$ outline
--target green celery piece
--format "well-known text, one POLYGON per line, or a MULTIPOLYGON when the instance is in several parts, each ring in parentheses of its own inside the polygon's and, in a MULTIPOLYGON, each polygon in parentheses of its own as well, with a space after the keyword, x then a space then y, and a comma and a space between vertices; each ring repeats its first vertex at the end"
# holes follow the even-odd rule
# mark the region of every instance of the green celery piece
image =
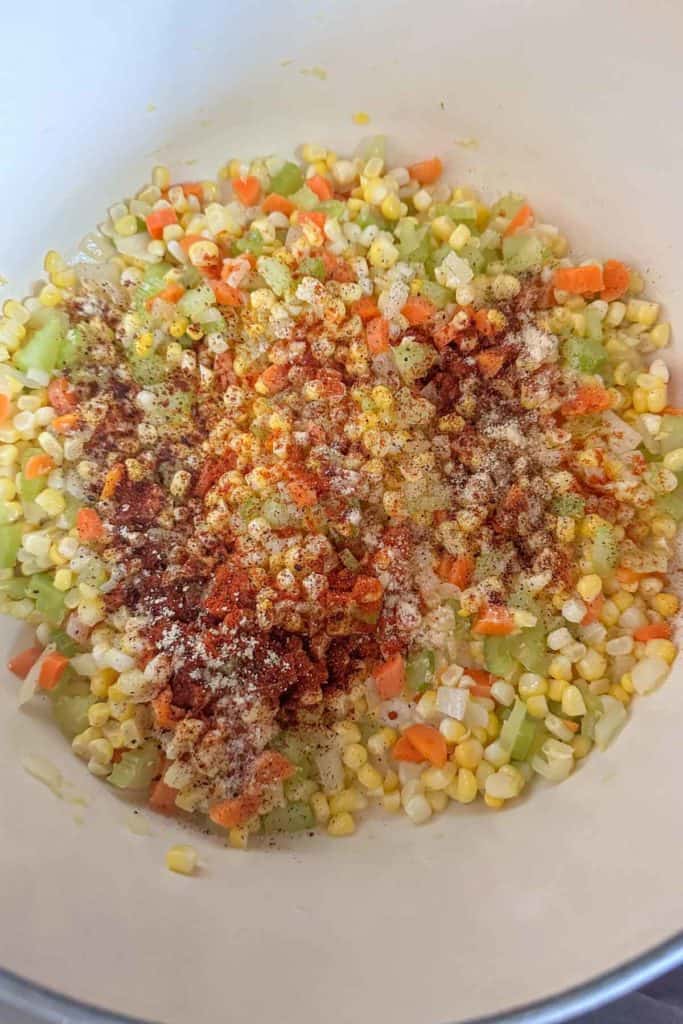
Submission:
POLYGON ((243 236, 236 241, 234 247, 238 253, 250 252, 257 256, 262 254, 264 246, 264 242, 260 232, 256 229, 252 228, 243 236))
POLYGON ((162 392, 162 401, 153 408, 149 415, 152 420, 159 424, 175 428, 181 428, 185 425, 192 414, 194 403, 194 395, 190 392, 179 391, 168 394, 162 392))
POLYGON ((352 572, 356 572, 361 565, 355 555, 347 547, 339 553, 340 560, 344 566, 352 572))
POLYGON ((265 833, 270 834, 277 832, 285 832, 292 833, 309 830, 315 827, 315 816, 309 804, 303 801, 296 801, 276 808, 261 817, 262 826, 265 833))
POLYGON ((536 625, 530 628, 522 629, 520 633, 511 637, 512 645, 515 656, 522 664, 527 671, 544 675, 548 669, 549 659, 547 647, 547 630, 545 624, 539 620, 536 625))
POLYGON ((261 500, 255 497, 250 497, 238 506, 238 513, 242 521, 247 523, 261 514, 261 500))
POLYGON ((512 651, 509 637, 501 636, 487 636, 484 641, 484 659, 487 670, 496 676, 507 678, 513 674, 518 663, 512 651))
POLYGON ((297 207, 306 211, 312 211, 317 208, 319 201, 318 195, 305 185, 291 195, 290 199, 297 207))
POLYGON ((503 259, 508 270, 513 273, 520 273, 534 269, 540 269, 544 256, 544 249, 540 239, 533 235, 517 234, 503 239, 503 259))
POLYGON ((599 342, 602 341, 603 336, 602 319, 597 309, 590 306, 585 311, 585 318, 588 337, 590 340, 599 342))
POLYGON ((68 667, 62 674, 58 684, 50 693, 53 715, 64 735, 69 739, 82 732, 89 726, 88 709, 98 699, 90 692, 89 684, 81 679, 68 667))
POLYGON ((83 652, 83 648, 72 639, 64 630, 58 629, 53 629, 50 634, 49 642, 55 645, 58 652, 70 658, 83 652))
POLYGON ((108 781, 117 788, 126 790, 143 791, 147 789, 158 772, 160 764, 160 756, 158 747, 154 741, 148 740, 139 749, 126 751, 122 756, 120 761, 115 764, 108 781))
POLYGON ((273 257, 262 257, 258 262, 258 271, 271 289, 278 297, 282 297, 291 285, 292 279, 289 269, 280 260, 273 257))
POLYGON ((206 312, 208 308, 216 304, 216 299, 212 289, 209 285, 204 282, 194 288, 190 289, 184 293, 178 302, 176 307, 179 314, 188 317, 191 321, 196 321, 206 312))
POLYGON ((422 225, 414 218, 406 218, 397 225, 396 230, 396 234, 399 240, 399 255, 401 259, 408 259, 420 246, 428 235, 429 229, 428 225, 422 225))
POLYGON ((299 276, 311 276, 323 281, 326 277, 326 272, 323 260, 318 257, 306 257, 299 264, 297 272, 299 276))
POLYGON ((425 649, 411 654, 406 663, 406 681, 409 689, 415 692, 421 692, 429 686, 433 677, 435 659, 433 651, 425 649))
POLYGON ((569 367, 577 372, 590 374, 598 373, 607 359, 607 352, 599 339, 587 338, 582 338, 575 336, 571 336, 563 343, 562 350, 564 360, 569 367))
POLYGON ((593 538, 590 556, 594 572, 603 577, 609 575, 616 566, 618 561, 619 543, 611 526, 602 523, 597 529, 593 538))
POLYGON ((661 419, 660 436, 660 446, 661 454, 666 454, 673 450, 683 446, 683 416, 667 414, 663 414, 661 419))
POLYGON ((13 523, 0 526, 0 568, 5 569, 9 569, 14 568, 17 560, 17 556, 22 540, 23 531, 21 523, 13 523))
POLYGON ((551 508, 556 515, 574 518, 579 518, 584 515, 585 501, 580 495, 572 493, 568 493, 557 496, 553 501, 551 508))
POLYGON ((80 328, 75 327, 67 330, 61 347, 56 365, 56 369, 63 370, 72 368, 81 362, 85 351, 85 340, 83 332, 80 328))
POLYGON ((436 353, 432 346, 428 346, 405 337, 400 344, 392 349, 394 360, 399 373, 406 383, 411 383, 425 375, 433 364, 436 358, 436 353))
POLYGON ((381 230, 388 230, 389 224, 383 217, 369 206, 360 210, 354 222, 363 229, 369 226, 373 225, 377 227, 381 230))
POLYGON ((452 292, 438 283, 427 280, 423 280, 420 285, 420 294, 434 303, 439 309, 443 309, 448 303, 452 302, 454 297, 452 292))
POLYGON ((312 774, 312 764, 309 755, 308 748, 302 738, 292 731, 281 731, 271 743, 271 746, 278 751, 293 764, 301 770, 307 778, 312 774))
POLYGON ((329 199, 318 203, 317 209, 333 219, 340 219, 343 215, 346 209, 346 204, 339 200, 329 199))
POLYGON ((26 372, 31 369, 36 369, 49 373, 53 371, 58 361, 64 338, 64 325, 61 317, 55 316, 33 333, 29 339, 17 352, 14 357, 15 366, 21 371, 26 372))
POLYGON ((520 698, 516 698, 509 715, 502 725, 499 737, 499 742, 505 750, 512 751, 519 734, 522 725, 526 718, 526 705, 520 698))
POLYGON ((304 185, 304 176, 300 167, 292 162, 287 162, 283 166, 273 177, 270 184, 270 191, 283 196, 290 196, 298 191, 304 185))
POLYGON ((482 249, 480 245, 474 243, 474 241, 470 241, 466 245, 462 247, 458 253, 460 257, 468 262, 475 274, 481 273, 485 268, 488 259, 486 251, 482 249))
POLYGON ((30 582, 27 588, 27 595, 34 600, 36 610, 50 625, 59 626, 63 620, 66 610, 64 601, 65 595, 54 587, 53 578, 49 573, 38 573, 30 577, 30 582))
POLYGON ((0 583, 0 591, 5 594, 10 599, 16 601, 24 599, 27 595, 27 589, 29 582, 29 577, 19 576, 5 580, 0 583))
POLYGON ((434 278, 435 270, 452 251, 449 245, 445 243, 433 250, 424 262, 426 272, 434 278))
POLYGON ((491 207, 491 212, 492 218, 501 215, 511 219, 516 214, 526 201, 524 197, 518 194, 509 193, 503 196, 491 207))
POLYGON ((262 507, 261 513, 271 526, 277 529, 285 528, 292 523, 292 515, 283 502, 274 497, 270 497, 265 500, 262 507))
POLYGON ((146 356, 130 355, 128 359, 128 365, 130 373, 134 380, 139 384, 144 387, 160 383, 166 378, 166 361, 154 352, 146 356))
POLYGON ((677 488, 674 491, 660 495, 656 498, 655 503, 661 514, 669 516, 677 522, 683 521, 683 473, 677 474, 678 482, 677 488))
POLYGON ((469 224, 476 222, 477 216, 477 208, 475 203, 471 201, 461 201, 463 202, 452 203, 448 208, 447 214, 451 219, 457 223, 464 222, 469 224))
POLYGON ((521 724, 516 738, 510 753, 513 760, 526 760, 528 757, 537 732, 537 722, 526 717, 521 724))
POLYGON ((142 313, 146 312, 146 302, 165 287, 165 275, 171 269, 171 265, 160 261, 160 263, 152 264, 146 268, 142 280, 135 290, 133 304, 136 311, 142 313))

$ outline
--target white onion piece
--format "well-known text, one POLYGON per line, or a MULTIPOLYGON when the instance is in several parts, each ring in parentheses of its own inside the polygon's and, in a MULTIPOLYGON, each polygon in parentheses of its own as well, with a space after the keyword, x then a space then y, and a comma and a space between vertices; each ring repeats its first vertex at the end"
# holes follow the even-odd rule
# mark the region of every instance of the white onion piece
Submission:
POLYGON ((635 450, 643 439, 641 434, 613 412, 609 410, 603 413, 603 419, 609 428, 609 434, 607 440, 610 447, 613 451, 621 453, 635 450))
POLYGON ((444 686, 440 686, 437 690, 437 696, 436 703, 438 708, 443 714, 462 722, 466 713, 469 701, 469 693, 466 689, 444 686))
POLYGON ((331 746, 315 752, 314 757, 322 788, 328 792, 336 791, 344 787, 344 771, 340 753, 336 747, 331 746))
POLYGON ((33 697, 37 687, 42 664, 46 657, 55 650, 55 644, 48 644, 22 682, 18 692, 17 700, 19 708, 28 703, 33 697))
POLYGON ((65 631, 69 637, 77 643, 81 645, 85 644, 91 632, 91 628, 83 623, 75 611, 69 617, 66 624, 65 631))
POLYGON ((485 728, 488 722, 488 713, 487 709, 474 700, 469 702, 464 717, 464 724, 470 729, 482 727, 485 728))

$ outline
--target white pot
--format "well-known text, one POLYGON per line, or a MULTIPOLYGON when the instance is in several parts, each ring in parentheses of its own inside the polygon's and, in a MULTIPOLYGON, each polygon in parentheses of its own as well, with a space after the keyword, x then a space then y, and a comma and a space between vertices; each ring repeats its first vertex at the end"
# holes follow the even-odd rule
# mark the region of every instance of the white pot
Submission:
MULTIPOLYGON (((545 788, 500 814, 461 808, 422 828, 378 817, 363 824, 353 840, 312 839, 242 854, 150 814, 153 836, 137 837, 124 825, 130 808, 89 774, 39 710, 16 712, 16 680, 3 676, 0 695, 0 962, 7 970, 74 999, 133 1016, 173 1024, 231 1022, 432 1024, 495 1015, 584 984, 674 937, 683 920, 680 738, 683 733, 682 673, 677 669, 658 693, 637 702, 630 723, 608 753, 595 753, 565 785, 545 788), (57 799, 19 766, 24 754, 47 756, 90 804, 84 809, 57 799), (202 878, 174 877, 163 868, 164 851, 175 842, 192 841, 201 852, 202 878)), ((175 180, 208 177, 230 156, 292 150, 300 141, 320 141, 346 153, 371 131, 388 133, 401 160, 442 154, 451 177, 490 191, 522 190, 542 217, 568 233, 578 253, 637 263, 675 322, 683 317, 681 265, 683 153, 680 114, 683 7, 677 4, 530 0, 280 0, 276 3, 151 0, 114 4, 37 1, 4 9, 0 94, 0 190, 6 295, 27 293, 48 247, 68 251, 114 201, 138 188, 153 163, 169 163, 175 180), (372 115, 369 129, 351 123, 357 110, 372 115), (477 149, 455 144, 468 136, 479 140, 477 149)), ((682 958, 677 943, 631 970, 540 1011, 535 1019, 549 1021, 623 990, 682 958)), ((61 1019, 54 1000, 7 978, 0 985, 5 999, 31 1005, 48 1020, 61 1019)), ((2 622, 1 660, 18 645, 18 626, 2 622)), ((94 1021, 98 1015, 70 1008, 64 1019, 94 1021)))

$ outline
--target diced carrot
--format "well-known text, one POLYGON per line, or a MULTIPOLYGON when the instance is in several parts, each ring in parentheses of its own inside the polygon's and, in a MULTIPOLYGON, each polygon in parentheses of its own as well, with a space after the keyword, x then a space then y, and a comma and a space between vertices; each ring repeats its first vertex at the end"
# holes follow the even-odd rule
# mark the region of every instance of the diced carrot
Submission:
POLYGON ((408 169, 410 176, 422 185, 427 185, 435 183, 441 175, 443 170, 443 165, 441 160, 437 156, 433 158, 410 165, 408 169))
POLYGON ((597 384, 588 384, 578 389, 576 395, 561 407, 562 413, 567 417, 580 416, 603 411, 611 407, 611 398, 607 389, 597 384))
POLYGON ((4 422, 9 416, 11 408, 11 403, 8 395, 0 393, 0 423, 4 422))
POLYGON ((153 240, 161 240, 163 237, 163 231, 166 226, 170 225, 174 225, 178 223, 177 213, 172 206, 160 208, 152 211, 145 219, 147 229, 153 240))
POLYGON ((297 215, 297 223, 302 224, 307 222, 316 226, 319 230, 323 231, 325 223, 326 217, 324 213, 320 211, 314 211, 298 210, 297 215))
POLYGON ((491 348, 482 351, 476 357, 477 364, 482 375, 487 378, 492 378, 498 373, 504 364, 506 356, 505 351, 501 348, 491 348))
POLYGON ((472 632, 478 635, 497 636, 504 636, 514 632, 515 626, 513 617, 507 609, 497 605, 489 605, 485 611, 481 612, 472 628, 472 632))
POLYGON ((54 651, 49 654, 47 654, 41 664, 38 681, 38 685, 45 690, 51 690, 56 687, 63 672, 69 663, 69 659, 58 651, 54 651))
POLYGON ((663 411, 665 414, 677 416, 683 416, 683 408, 679 407, 666 406, 663 411))
POLYGON ((316 491, 301 480, 294 479, 287 482, 287 489, 290 496, 295 503, 299 508, 306 508, 314 506, 318 502, 318 497, 316 491))
POLYGON ((215 280, 211 279, 209 283, 215 295, 218 304, 229 307, 240 307, 244 301, 244 293, 222 280, 215 280))
POLYGON ((626 566, 621 566, 617 568, 615 575, 618 581, 622 583, 631 584, 635 583, 644 577, 653 575, 656 576, 660 574, 654 573, 641 573, 631 569, 626 566))
POLYGON ((201 201, 204 199, 204 190, 201 182, 185 182, 183 183, 179 183, 185 197, 194 196, 201 201))
POLYGON ((189 248, 196 242, 207 241, 207 239, 200 235, 196 234, 186 234, 179 240, 179 244, 183 252, 187 255, 189 255, 189 248))
POLYGON ((320 201, 330 200, 333 196, 333 189, 330 181, 321 175, 316 174, 306 180, 306 184, 318 197, 320 201))
POLYGON ((261 194, 261 187, 259 179, 254 176, 248 176, 244 178, 235 178, 232 182, 233 191, 242 204, 249 207, 256 205, 259 201, 261 194))
POLYGON ((630 272, 628 267, 621 262, 616 260, 607 260, 603 267, 603 274, 604 286, 600 296, 602 300, 608 301, 613 301, 621 298, 627 291, 630 281, 630 272))
POLYGON ((85 542, 99 540, 104 536, 104 526, 100 517, 94 509, 86 508, 81 508, 76 515, 76 527, 80 540, 85 542))
POLYGON ((244 824, 257 813, 261 802, 261 796, 255 793, 246 793, 239 797, 228 799, 214 805, 209 812, 209 816, 214 823, 226 828, 236 827, 244 824))
POLYGON ((266 786, 289 779, 295 772, 297 768, 288 759, 278 752, 269 750, 264 752, 256 759, 255 770, 255 777, 257 785, 266 786))
POLYGON ((108 500, 114 495, 119 484, 123 479, 125 472, 124 467, 122 463, 117 463, 106 473, 100 495, 100 500, 108 500))
POLYGON ((323 248, 315 254, 322 259, 326 271, 329 277, 338 283, 351 283, 357 280, 356 274, 352 266, 344 259, 331 254, 327 248, 323 248))
POLYGON ((373 675, 379 696, 384 700, 390 699, 400 695, 405 687, 405 663, 402 655, 397 653, 384 662, 376 666, 373 670, 373 675))
POLYGON ((26 649, 11 658, 8 663, 8 669, 21 679, 25 678, 42 653, 43 648, 36 646, 26 649))
POLYGON ((389 323, 383 316, 377 316, 368 322, 366 328, 366 340, 367 346, 370 352, 375 355, 388 351, 389 347, 389 323))
POLYGON ((499 329, 496 325, 490 318, 488 309, 478 309, 474 315, 474 323, 478 333, 488 338, 493 338, 499 329))
POLYGON ((470 583, 474 570, 474 559, 469 555, 465 555, 454 557, 446 553, 444 553, 437 566, 437 572, 440 577, 446 581, 464 590, 470 583))
POLYGON ((173 694, 170 687, 166 687, 151 702, 155 720, 156 726, 161 729, 175 729, 178 719, 173 707, 173 694))
POLYGON ((153 299, 159 299, 174 304, 178 302, 185 292, 185 288, 178 282, 172 282, 153 297, 153 299))
POLYGON ((48 400, 58 415, 66 414, 74 410, 78 404, 78 400, 67 379, 63 377, 53 379, 49 384, 47 390, 48 400))
POLYGON ((569 719, 561 719, 562 723, 567 728, 573 733, 577 733, 579 730, 579 723, 573 721, 569 719))
POLYGON ((575 294, 591 294, 601 292, 604 286, 603 269, 597 265, 588 265, 579 267, 557 268, 553 276, 553 288, 575 294))
POLYGON ((354 315, 358 315, 365 322, 374 319, 380 315, 380 311, 373 297, 369 296, 364 296, 351 305, 350 312, 354 315))
POLYGON ((177 809, 175 802, 179 790, 166 784, 162 779, 160 779, 151 785, 149 800, 149 804, 152 809, 160 813, 168 815, 174 815, 177 809))
POLYGON ((383 593, 383 588, 381 582, 375 576, 358 576, 355 581, 353 586, 352 593, 353 600, 363 605, 372 604, 381 600, 383 593))
POLYGON ((491 686, 495 677, 490 673, 483 669, 471 668, 466 668, 465 673, 475 681, 475 685, 469 688, 469 693, 475 697, 490 697, 491 686))
POLYGON ((533 218, 533 209, 527 204, 523 204, 510 221, 503 233, 503 238, 508 237, 514 234, 519 230, 529 225, 533 218))
POLYGON ((401 761, 415 763, 422 763, 426 758, 413 745, 407 737, 404 735, 399 738, 391 749, 392 757, 397 761, 401 761))
POLYGON ((438 767, 444 767, 448 757, 448 750, 445 738, 438 729, 430 725, 418 723, 408 727, 403 734, 410 744, 422 755, 423 759, 438 767))
POLYGON ((416 295, 410 297, 406 302, 401 311, 402 315, 407 319, 410 325, 417 326, 424 324, 432 318, 436 311, 436 306, 425 296, 416 295))
POLYGON ((586 626, 598 621, 605 601, 604 595, 600 593, 592 601, 588 603, 586 612, 581 622, 581 626, 586 626))
POLYGON ((64 434, 70 433, 78 429, 80 425, 80 415, 76 412, 61 415, 54 418, 50 425, 57 433, 64 434))
POLYGON ((288 216, 296 209, 295 205, 287 198, 276 193, 270 193, 264 200, 262 204, 262 208, 265 213, 278 212, 288 216))
POLYGON ((633 637, 636 642, 646 642, 653 639, 670 639, 672 632, 670 624, 662 621, 647 624, 637 628, 634 630, 633 637))
POLYGON ((258 380, 263 386, 269 394, 275 394, 287 387, 288 383, 289 366, 280 364, 270 364, 260 375, 258 380))
POLYGON ((45 454, 37 454, 29 458, 26 463, 23 470, 23 475, 28 481, 49 474, 54 467, 54 462, 51 457, 45 454))

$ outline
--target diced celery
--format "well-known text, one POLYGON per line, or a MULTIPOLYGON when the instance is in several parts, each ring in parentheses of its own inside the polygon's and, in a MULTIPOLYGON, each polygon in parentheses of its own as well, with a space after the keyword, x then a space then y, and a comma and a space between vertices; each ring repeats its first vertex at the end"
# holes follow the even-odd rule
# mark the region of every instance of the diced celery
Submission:
POLYGON ((501 215, 511 219, 525 203, 525 198, 518 194, 510 194, 503 195, 491 208, 491 214, 493 217, 501 215))
POLYGON ((487 670, 496 676, 507 678, 513 674, 518 664, 511 648, 510 638, 503 636, 487 636, 484 641, 484 659, 487 670))
POLYGON ((261 502, 259 498, 255 497, 249 497, 238 506, 238 513, 242 521, 247 523, 261 514, 261 502))
POLYGON ((26 595, 34 600, 37 612, 50 624, 56 626, 60 625, 64 617, 65 611, 65 594, 54 587, 53 578, 49 573, 39 573, 31 576, 26 595))
POLYGON ((56 366, 60 370, 72 368, 82 361, 85 349, 85 340, 82 329, 75 327, 67 330, 61 346, 56 366))
POLYGON ((31 369, 36 369, 49 373, 53 371, 58 361, 64 338, 64 325, 61 317, 55 316, 34 332, 27 342, 17 351, 14 357, 14 363, 19 370, 26 372, 31 369))
POLYGON ((234 246, 237 253, 250 252, 257 256, 263 252, 264 244, 263 238, 257 229, 252 228, 243 236, 236 241, 234 246))
POLYGON ((187 317, 191 320, 198 320, 206 311, 210 307, 216 304, 216 300, 213 291, 208 284, 202 283, 197 287, 189 290, 184 293, 178 302, 176 307, 179 314, 187 317))
POLYGON ((82 732, 89 726, 88 709, 98 699, 90 692, 89 684, 75 675, 68 667, 62 674, 58 684, 50 693, 53 715, 64 735, 70 739, 82 732))
POLYGON ((315 816, 309 804, 303 801, 297 801, 275 808, 261 817, 262 826, 265 833, 286 832, 292 833, 309 830, 315 827, 315 816))
POLYGON ((160 424, 176 428, 183 427, 192 413, 195 397, 192 392, 177 391, 169 394, 163 393, 160 402, 153 407, 149 414, 150 419, 160 424))
POLYGON ((602 341, 603 336, 602 319, 598 310, 594 307, 588 306, 585 311, 585 319, 588 338, 594 341, 602 341))
POLYGON ((139 384, 144 387, 160 383, 166 377, 166 363, 164 359, 155 353, 151 353, 146 356, 140 356, 133 354, 129 356, 128 363, 129 370, 134 380, 139 384))
POLYGON ((508 270, 513 273, 519 273, 540 268, 543 262, 544 254, 544 248, 539 238, 532 235, 518 234, 503 239, 503 259, 508 270))
POLYGON ((355 219, 355 223, 363 229, 369 226, 375 226, 382 230, 387 230, 389 226, 388 222, 377 212, 368 206, 360 211, 355 219))
POLYGON ((578 372, 591 374, 599 372, 607 357, 607 353, 600 340, 596 339, 571 336, 564 343, 562 349, 564 359, 568 366, 578 372))
POLYGON ((147 789, 158 772, 160 764, 160 756, 158 747, 154 741, 148 740, 138 749, 124 752, 120 760, 114 766, 108 780, 111 784, 118 788, 127 790, 142 791, 147 789))
POLYGON ((420 692, 429 686, 433 677, 435 659, 433 651, 425 649, 411 654, 406 663, 406 681, 409 689, 415 692, 420 692))
POLYGON ((21 545, 23 531, 21 523, 13 523, 0 526, 0 568, 5 569, 9 569, 15 566, 19 549, 21 545))
POLYGON ((485 268, 488 258, 487 254, 478 243, 478 239, 474 239, 461 248, 458 254, 462 259, 466 260, 475 274, 481 273, 485 268))
POLYGON ((346 210, 346 204, 339 200, 329 199, 319 202, 317 205, 317 209, 334 219, 340 219, 346 210))
POLYGON ((579 518, 583 516, 585 507, 585 500, 579 495, 571 492, 566 494, 558 495, 552 502, 552 510, 556 515, 574 518, 579 518))
POLYGON ((517 740, 520 729, 526 717, 526 705, 521 699, 516 698, 510 713, 502 725, 499 736, 499 742, 506 750, 511 752, 517 740))
POLYGON ((278 751, 293 764, 302 770, 307 777, 312 773, 312 766, 309 755, 309 749, 300 736, 291 731, 283 731, 277 735, 270 745, 278 751))
POLYGON ((461 222, 472 223, 476 222, 477 216, 477 208, 475 203, 471 201, 464 201, 451 204, 448 208, 448 214, 452 220, 459 224, 461 222))
POLYGON ((616 566, 618 561, 619 544, 612 527, 607 524, 602 524, 597 528, 592 542, 590 556, 594 572, 601 576, 608 576, 616 566))
POLYGON ((512 649, 517 660, 521 662, 527 671, 542 674, 547 671, 549 660, 547 648, 547 631, 544 623, 540 620, 534 627, 522 629, 520 633, 512 637, 512 649))
POLYGON ((449 303, 453 301, 453 293, 448 289, 435 282, 427 280, 422 280, 420 286, 420 294, 431 301, 440 309, 444 308, 449 303))
POLYGON ((499 576, 503 573, 512 553, 510 549, 505 547, 498 548, 500 549, 491 548, 480 553, 475 560, 474 578, 477 583, 490 576, 499 576))
POLYGON ((27 589, 29 582, 29 577, 20 576, 18 577, 12 577, 6 580, 0 581, 0 592, 4 593, 8 598, 15 601, 24 599, 27 595, 27 589))
POLYGON ((677 475, 679 483, 675 490, 657 497, 655 503, 660 513, 671 517, 677 522, 683 521, 683 473, 677 475))
POLYGON ((291 200, 297 207, 306 211, 312 211, 316 209, 320 200, 314 191, 305 185, 290 196, 291 200))
POLYGON ((63 630, 59 629, 53 629, 50 633, 50 643, 55 645, 56 649, 62 654, 70 658, 82 652, 84 649, 63 630))
POLYGON ((344 566, 352 572, 356 572, 360 566, 360 562, 353 553, 353 552, 346 548, 339 553, 340 560, 344 566))
POLYGON ((272 497, 265 500, 262 507, 261 513, 271 526, 277 529, 283 528, 289 526, 292 521, 292 515, 285 504, 276 498, 272 497))
MULTIPOLYGON (((415 218, 407 218, 398 224, 396 230, 396 234, 399 239, 399 255, 401 259, 405 260, 410 258, 420 248, 427 237, 429 230, 428 225, 420 225, 415 218)), ((429 255, 430 247, 427 245, 425 257, 429 255)), ((414 262, 422 262, 422 259, 414 258, 414 262)))
POLYGON ((411 383, 425 375, 433 364, 436 358, 435 350, 431 347, 405 337, 398 346, 392 349, 394 359, 399 373, 406 383, 411 383))
POLYGON ((511 759, 516 760, 526 760, 531 751, 533 742, 536 736, 539 723, 526 717, 521 724, 516 738, 511 750, 511 759))
POLYGON ((170 264, 162 262, 161 263, 151 264, 145 270, 142 282, 136 288, 134 296, 134 307, 139 312, 145 312, 147 301, 155 295, 165 287, 165 275, 171 268, 170 264))
POLYGON ((283 196, 289 196, 296 192, 301 188, 304 182, 304 176, 300 167, 292 162, 286 162, 280 170, 271 178, 270 191, 283 196))
POLYGON ((433 250, 423 262, 427 273, 434 278, 435 270, 452 251, 449 245, 445 243, 434 250, 433 250))
POLYGON ((326 272, 324 263, 322 259, 318 257, 307 257, 299 263, 297 272, 299 276, 311 276, 324 281, 326 277, 326 272))
POLYGON ((292 280, 290 270, 280 260, 273 257, 262 257, 258 262, 258 271, 264 279, 266 283, 277 296, 282 297, 290 286, 292 280))
POLYGON ((660 430, 659 434, 660 438, 661 453, 665 454, 677 448, 683 447, 683 416, 664 414, 662 417, 660 430))

